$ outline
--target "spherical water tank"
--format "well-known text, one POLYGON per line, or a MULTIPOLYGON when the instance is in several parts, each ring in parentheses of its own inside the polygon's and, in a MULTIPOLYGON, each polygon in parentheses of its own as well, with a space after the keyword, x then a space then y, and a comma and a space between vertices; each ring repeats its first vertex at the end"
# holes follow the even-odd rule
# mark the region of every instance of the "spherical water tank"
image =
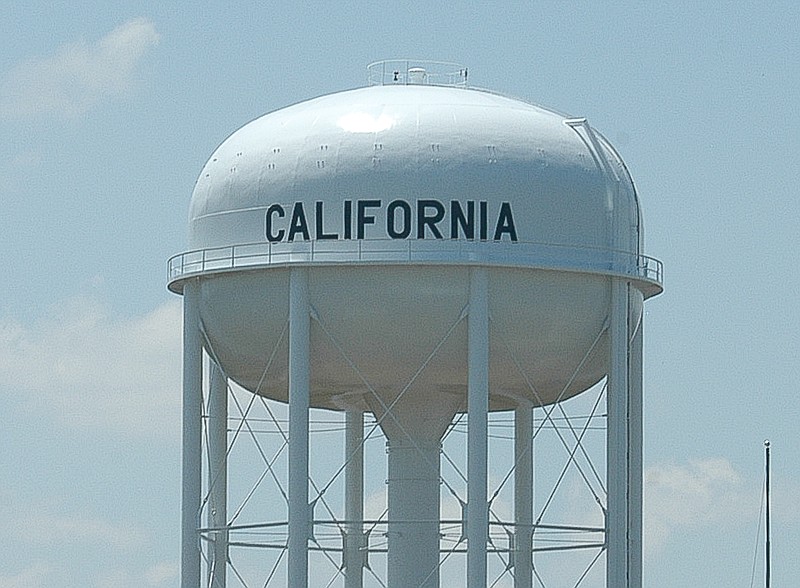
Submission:
POLYGON ((170 288, 179 292, 185 280, 200 276, 200 311, 207 347, 229 377, 251 391, 279 400, 287 399, 287 325, 290 270, 307 267, 311 309, 311 406, 329 408, 361 407, 368 388, 391 401, 406 387, 422 414, 440 405, 464 406, 467 380, 467 327, 463 319, 469 298, 469 269, 476 266, 488 267, 490 330, 490 405, 493 410, 514 406, 521 397, 539 406, 580 393, 607 373, 608 351, 603 327, 608 315, 611 276, 629 276, 638 291, 633 327, 644 299, 660 291, 660 263, 642 255, 641 214, 632 180, 614 148, 582 119, 572 119, 540 107, 483 90, 426 83, 427 77, 416 73, 407 79, 324 96, 272 112, 247 124, 222 143, 202 170, 192 197, 190 215, 190 251, 170 260, 170 288))

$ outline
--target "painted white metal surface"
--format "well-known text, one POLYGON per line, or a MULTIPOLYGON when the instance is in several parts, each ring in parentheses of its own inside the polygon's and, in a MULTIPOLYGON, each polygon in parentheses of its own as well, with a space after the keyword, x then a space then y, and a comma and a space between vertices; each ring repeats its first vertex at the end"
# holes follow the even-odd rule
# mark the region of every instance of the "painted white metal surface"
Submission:
POLYGON ((361 410, 346 410, 345 453, 345 518, 343 546, 343 565, 345 577, 345 588, 363 588, 363 578, 367 552, 364 531, 364 436, 364 416, 361 410))
MULTIPOLYGON (((354 372, 326 342, 327 336, 312 324, 312 345, 317 342, 310 385, 311 407, 342 408, 339 401, 353 398, 352 392, 367 393, 364 378, 389 404, 469 303, 469 266, 402 265, 360 266, 310 266, 309 271, 309 301, 329 335, 341 343, 348 357, 359 358, 359 373, 354 372)), ((490 390, 507 393, 490 395, 491 410, 514 408, 509 393, 528 398, 535 406, 574 396, 600 380, 607 372, 607 339, 565 390, 563 388, 606 320, 609 299, 608 277, 570 272, 538 271, 510 268, 489 268, 489 309, 494 327, 504 338, 490 342, 490 355, 494 358, 490 373, 490 390), (537 384, 535 394, 526 382, 535 379, 537 384), (523 366, 524 374, 515 365, 523 366)), ((264 375, 263 351, 279 345, 285 354, 286 344, 279 337, 288 318, 288 268, 276 268, 263 271, 210 276, 201 282, 203 320, 207 335, 230 377, 246 388, 279 400, 287 401, 287 371, 276 367, 264 375)), ((415 381, 431 393, 457 392, 466 398, 467 374, 467 333, 459 329, 451 334, 446 345, 438 351, 437 360, 415 381)))
MULTIPOLYGON (((203 274, 202 311, 206 332, 231 378, 252 391, 262 378, 254 350, 269 348, 287 317, 288 269, 299 264, 310 264, 310 302, 362 364, 375 388, 390 390, 417 359, 388 351, 382 341, 389 330, 401 341, 433 339, 467 303, 468 275, 465 266, 476 264, 490 267, 490 311, 524 364, 537 374, 540 398, 530 398, 536 405, 551 402, 561 393, 561 383, 605 319, 606 275, 631 275, 649 296, 660 290, 658 267, 641 256, 639 211, 632 182, 616 152, 585 124, 533 105, 487 92, 454 87, 402 85, 370 87, 324 96, 265 115, 237 131, 217 149, 201 173, 193 195, 190 216, 190 245, 193 249, 172 266, 175 290, 188 275, 203 274), (528 329, 518 329, 519 324, 541 325, 533 346, 528 329), (613 202, 609 202, 609 173, 615 178, 613 202), (349 302, 356 291, 360 302, 356 308, 349 302), (554 272, 519 271, 544 268, 554 272), (261 268, 269 272, 241 272, 261 268)), ((335 408, 335 395, 362 387, 357 378, 323 359, 314 363, 310 405, 335 408)), ((453 383, 451 373, 467 374, 464 357, 455 346, 437 374, 429 373, 431 389, 467 385, 464 378, 453 383)), ((523 380, 508 377, 515 371, 499 365, 491 374, 492 388, 527 393, 523 380)), ((577 379, 564 398, 584 390, 605 375, 605 360, 599 359, 577 379)), ((286 375, 270 373, 259 392, 273 398, 287 398, 286 375)), ((512 407, 493 397, 492 410, 512 407)))
POLYGON ((628 455, 629 441, 628 426, 629 390, 628 386, 629 368, 628 343, 630 336, 628 325, 629 287, 627 282, 616 279, 611 282, 612 297, 610 309, 610 332, 611 344, 608 391, 607 456, 608 498, 606 527, 607 531, 607 586, 629 587, 628 578, 628 538, 629 464, 628 455))
POLYGON ((514 588, 533 588, 532 558, 533 540, 533 491, 534 487, 533 448, 533 408, 523 401, 515 410, 515 422, 514 431, 515 437, 514 510, 514 544, 515 550, 513 556, 514 580, 514 588))
POLYGON ((608 496, 606 529, 607 535, 607 586, 622 586, 628 588, 640 588, 642 583, 642 486, 643 482, 642 455, 643 432, 642 427, 642 315, 630 313, 632 307, 638 308, 642 294, 622 279, 613 279, 612 284, 612 299, 610 313, 610 327, 611 345, 608 384, 607 462, 608 496))
POLYGON ((211 533, 212 542, 211 557, 209 565, 209 579, 208 584, 210 588, 226 588, 227 578, 228 545, 227 518, 227 489, 228 414, 227 408, 228 396, 227 381, 220 368, 212 362, 210 366, 211 374, 209 388, 208 417, 208 441, 209 483, 208 527, 215 530, 211 533))
POLYGON ((199 286, 196 280, 191 280, 183 288, 183 384, 182 407, 182 470, 181 523, 181 588, 199 588, 201 580, 201 555, 199 534, 202 485, 202 466, 201 462, 202 448, 202 364, 203 350, 200 332, 199 286))
POLYGON ((390 438, 387 443, 388 465, 387 489, 388 493, 387 572, 387 587, 394 588, 412 586, 423 588, 440 588, 440 553, 439 525, 440 515, 440 446, 438 442, 426 442, 416 439, 390 438))
POLYGON ((308 488, 309 454, 309 385, 311 364, 309 330, 308 276, 305 268, 293 268, 290 277, 289 318, 289 397, 288 401, 289 419, 289 461, 290 465, 288 477, 288 586, 308 587, 308 544, 310 537, 311 517, 308 488))
MULTIPOLYGON (((309 408, 348 410, 347 533, 355 540, 342 543, 347 588, 361 588, 362 578, 363 481, 353 416, 372 411, 388 442, 387 587, 439 588, 441 438, 455 414, 468 410, 467 582, 470 588, 486 586, 488 411, 517 409, 517 458, 530 442, 530 410, 577 395, 609 375, 607 567, 608 587, 640 588, 641 576, 641 368, 640 318, 644 299, 661 291, 661 263, 642 255, 641 213, 631 178, 615 150, 582 119, 572 119, 542 108, 485 91, 428 85, 428 72, 406 68, 400 83, 331 94, 265 115, 237 131, 214 152, 197 181, 190 209, 190 250, 169 262, 170 289, 185 295, 183 588, 199 586, 198 511, 200 462, 185 453, 199 443, 198 375, 201 322, 206 344, 228 377, 249 390, 289 405, 288 535, 287 583, 294 588, 308 587, 309 540, 312 527, 308 488, 309 408), (265 350, 279 358, 265 370, 265 350)), ((531 587, 531 457, 518 464, 515 587, 531 587)))
POLYGON ((469 311, 468 318, 468 395, 467 399, 468 413, 468 484, 466 513, 467 517, 467 588, 486 588, 487 554, 489 515, 487 488, 488 470, 489 353, 489 338, 488 271, 484 268, 473 268, 470 273, 469 311))
MULTIPOLYGON (((644 439, 643 420, 643 340, 644 323, 641 316, 629 349, 629 410, 628 414, 629 442, 628 453, 629 457, 628 500, 628 553, 629 587, 634 588, 641 588, 643 584, 643 485, 644 478, 643 465, 643 443, 644 439)), ((634 289, 632 296, 641 296, 634 289)))
POLYGON ((422 85, 368 87, 324 96, 268 114, 238 130, 217 149, 198 177, 190 212, 190 248, 195 249, 267 241, 287 243, 314 240, 410 239, 443 240, 455 238, 546 243, 608 249, 605 177, 608 167, 621 179, 615 204, 626 238, 618 249, 639 253, 638 210, 632 184, 619 157, 602 138, 581 132, 570 119, 536 106, 485 91, 422 85), (472 201, 477 222, 470 229, 457 221, 472 201), (301 203, 305 223, 293 214, 296 203, 301 203), (433 223, 439 204, 444 205, 443 218, 433 223), (507 225, 509 208, 515 229, 507 225), (419 226, 423 217, 432 220, 419 226), (344 201, 351 201, 349 213, 344 201))

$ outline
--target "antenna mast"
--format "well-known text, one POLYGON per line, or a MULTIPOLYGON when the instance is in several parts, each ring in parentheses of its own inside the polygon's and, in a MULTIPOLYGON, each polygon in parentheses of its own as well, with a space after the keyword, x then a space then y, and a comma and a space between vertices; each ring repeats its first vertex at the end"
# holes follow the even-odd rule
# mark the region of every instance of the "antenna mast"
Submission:
POLYGON ((767 439, 764 443, 765 447, 765 456, 766 478, 765 484, 766 488, 766 524, 765 569, 765 584, 766 588, 770 588, 771 584, 771 557, 770 548, 771 550, 770 539, 771 535, 770 528, 770 443, 767 439))

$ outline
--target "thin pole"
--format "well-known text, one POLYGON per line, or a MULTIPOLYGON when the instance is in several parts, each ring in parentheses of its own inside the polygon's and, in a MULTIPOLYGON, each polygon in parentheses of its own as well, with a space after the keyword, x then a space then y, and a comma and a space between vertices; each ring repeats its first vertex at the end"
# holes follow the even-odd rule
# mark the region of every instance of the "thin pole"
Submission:
POLYGON ((203 352, 200 331, 199 302, 199 283, 195 280, 190 280, 185 284, 183 294, 183 387, 182 410, 182 486, 181 529, 181 588, 200 588, 201 578, 201 557, 198 530, 202 485, 202 359, 203 352))
POLYGON ((309 417, 310 389, 310 342, 309 335, 310 321, 307 271, 302 268, 293 268, 290 275, 289 304, 289 423, 288 536, 288 585, 294 588, 308 588, 308 549, 310 514, 308 499, 309 417))
POLYGON ((488 271, 484 268, 473 268, 471 272, 468 326, 468 485, 467 508, 467 588, 485 588, 487 579, 488 503, 487 490, 488 426, 489 323, 488 308, 488 271))
POLYGON ((766 537, 765 556, 766 560, 765 565, 765 584, 766 588, 770 588, 771 584, 771 548, 770 509, 770 443, 767 439, 765 442, 766 491, 766 537))

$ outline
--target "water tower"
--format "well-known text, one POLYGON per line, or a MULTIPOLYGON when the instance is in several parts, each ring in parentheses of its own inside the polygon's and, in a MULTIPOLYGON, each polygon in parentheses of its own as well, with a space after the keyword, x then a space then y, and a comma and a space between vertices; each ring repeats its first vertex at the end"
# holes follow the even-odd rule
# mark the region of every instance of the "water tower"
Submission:
POLYGON ((458 549, 463 549, 468 588, 486 588, 490 519, 487 505, 488 421, 493 412, 514 411, 515 485, 508 557, 515 588, 533 586, 532 540, 538 529, 531 505, 532 408, 555 406, 606 379, 607 385, 607 497, 601 543, 608 587, 641 587, 641 385, 643 300, 661 292, 661 263, 643 254, 642 217, 632 179, 615 149, 583 119, 571 118, 531 104, 467 86, 467 69, 453 64, 400 61, 370 65, 368 87, 327 95, 272 112, 245 125, 221 144, 202 170, 190 202, 189 251, 169 260, 169 289, 184 296, 182 588, 225 587, 232 531, 228 509, 228 382, 287 407, 287 514, 278 546, 286 553, 283 585, 299 588, 318 585, 309 579, 309 547, 316 523, 309 483, 309 413, 318 409, 344 415, 344 517, 340 524, 342 575, 327 585, 361 588, 367 559, 374 552, 385 556, 385 577, 376 584, 396 588, 433 588, 447 583, 440 575, 442 532, 440 506, 442 436, 457 417, 466 422, 466 490, 458 549), (386 438, 386 482, 385 545, 371 546, 364 527, 364 418, 386 438))

